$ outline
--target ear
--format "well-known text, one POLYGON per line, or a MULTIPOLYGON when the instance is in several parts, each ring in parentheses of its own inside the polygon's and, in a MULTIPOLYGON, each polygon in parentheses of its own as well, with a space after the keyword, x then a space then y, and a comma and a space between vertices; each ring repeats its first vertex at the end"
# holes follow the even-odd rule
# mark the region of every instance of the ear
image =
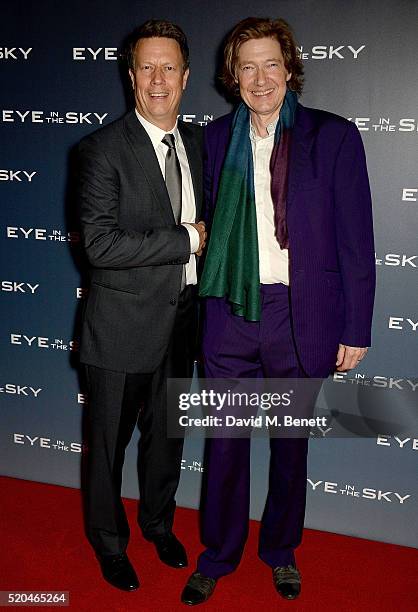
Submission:
POLYGON ((291 79, 292 73, 288 73, 286 77, 286 82, 287 82, 291 79))
POLYGON ((129 74, 133 90, 134 88, 135 90, 135 76, 132 70, 130 68, 129 70, 129 74))
POLYGON ((183 75, 183 79, 182 86, 183 92, 186 88, 186 87, 190 72, 189 68, 187 68, 183 75))

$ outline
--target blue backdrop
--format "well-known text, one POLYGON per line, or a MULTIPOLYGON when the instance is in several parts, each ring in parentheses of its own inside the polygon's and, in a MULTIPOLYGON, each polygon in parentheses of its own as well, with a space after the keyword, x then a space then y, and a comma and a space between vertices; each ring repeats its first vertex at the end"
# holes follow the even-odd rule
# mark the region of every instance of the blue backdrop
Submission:
MULTIPOLYGON (((302 103, 338 113, 358 123, 366 148, 374 205, 378 283, 372 347, 358 372, 331 380, 320 400, 326 406, 344 404, 344 411, 361 411, 362 400, 366 395, 381 418, 382 431, 370 430, 367 438, 330 439, 331 432, 319 431, 311 442, 306 526, 413 546, 418 546, 417 480, 418 430, 416 417, 418 312, 417 287, 417 163, 418 123, 416 99, 418 3, 410 0, 342 3, 336 0, 269 1, 249 2, 163 2, 76 0, 61 3, 45 0, 41 2, 16 2, 2 6, 0 62, 0 175, 1 317, 0 330, 1 474, 79 487, 82 450, 82 418, 86 397, 78 375, 79 310, 87 288, 74 198, 73 149, 82 137, 122 115, 132 105, 126 75, 118 58, 124 38, 136 25, 151 17, 177 21, 188 34, 191 52, 191 75, 180 113, 185 120, 206 124, 230 109, 216 87, 215 70, 221 42, 227 31, 240 19, 251 14, 284 17, 293 25, 305 66, 306 82, 302 103), (390 436, 382 423, 406 414, 407 425, 397 437, 390 436)), ((197 508, 202 468, 202 443, 198 439, 186 442, 178 504, 197 508)), ((253 443, 252 518, 259 518, 265 499, 268 448, 264 439, 253 443)), ((136 498, 136 436, 129 447, 124 477, 124 494, 136 498)))

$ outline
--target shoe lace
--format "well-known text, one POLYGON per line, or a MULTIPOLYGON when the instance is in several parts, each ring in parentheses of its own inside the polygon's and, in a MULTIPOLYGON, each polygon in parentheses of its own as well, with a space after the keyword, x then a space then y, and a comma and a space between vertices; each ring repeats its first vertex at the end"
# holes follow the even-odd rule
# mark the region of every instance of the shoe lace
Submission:
POLYGON ((283 582, 292 583, 299 583, 301 578, 300 573, 294 566, 290 565, 286 566, 280 566, 273 569, 273 574, 276 581, 279 584, 283 582))

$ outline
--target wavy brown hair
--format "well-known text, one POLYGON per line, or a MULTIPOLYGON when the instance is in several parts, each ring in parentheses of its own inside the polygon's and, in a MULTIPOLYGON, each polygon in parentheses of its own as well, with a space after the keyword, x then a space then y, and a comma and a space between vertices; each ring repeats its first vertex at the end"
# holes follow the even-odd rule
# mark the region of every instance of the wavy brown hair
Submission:
POLYGON ((220 79, 231 94, 238 96, 239 92, 237 73, 237 65, 239 49, 242 44, 252 39, 271 38, 275 39, 279 42, 287 71, 291 73, 291 77, 288 83, 288 87, 300 95, 303 88, 303 64, 298 55, 292 30, 286 21, 280 18, 272 20, 268 18, 248 17, 237 24, 227 37, 224 52, 224 60, 220 79))

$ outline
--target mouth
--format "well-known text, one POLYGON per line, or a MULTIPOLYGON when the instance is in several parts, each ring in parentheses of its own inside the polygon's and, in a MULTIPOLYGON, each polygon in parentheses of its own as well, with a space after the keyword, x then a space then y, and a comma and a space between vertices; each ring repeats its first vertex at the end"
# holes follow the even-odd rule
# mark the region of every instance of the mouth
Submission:
POLYGON ((149 96, 154 99, 163 99, 169 96, 170 95, 166 92, 153 92, 149 93, 149 96))
POLYGON ((254 90, 250 93, 253 93, 251 94, 257 97, 265 97, 267 96, 275 90, 272 88, 267 89, 262 91, 256 91, 254 90))

